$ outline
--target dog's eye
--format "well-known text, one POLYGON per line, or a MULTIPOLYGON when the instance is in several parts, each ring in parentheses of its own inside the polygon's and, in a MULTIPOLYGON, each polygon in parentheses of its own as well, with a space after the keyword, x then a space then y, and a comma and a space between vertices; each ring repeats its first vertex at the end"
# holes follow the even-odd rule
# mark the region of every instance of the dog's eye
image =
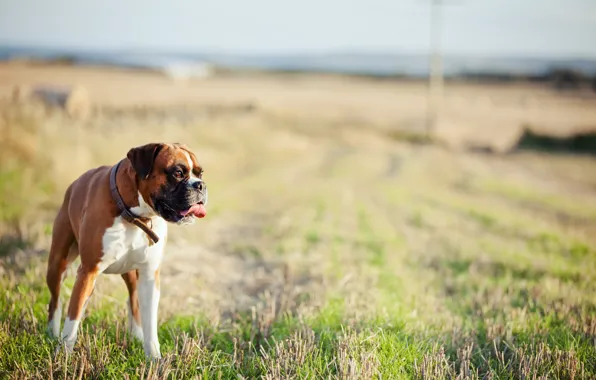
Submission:
POLYGON ((174 173, 174 177, 180 179, 181 177, 182 179, 184 175, 182 171, 180 170, 176 170, 174 173))

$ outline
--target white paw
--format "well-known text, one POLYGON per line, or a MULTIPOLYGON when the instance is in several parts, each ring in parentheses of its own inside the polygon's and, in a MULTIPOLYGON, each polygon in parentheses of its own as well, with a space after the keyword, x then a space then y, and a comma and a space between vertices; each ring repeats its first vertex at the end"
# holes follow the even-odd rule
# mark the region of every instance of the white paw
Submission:
POLYGON ((56 355, 61 351, 65 352, 68 355, 72 354, 74 350, 74 342, 68 342, 62 339, 60 339, 55 349, 54 354, 56 355))
POLYGON ((130 334, 135 338, 141 341, 144 341, 144 336, 143 331, 141 327, 135 324, 133 324, 129 330, 130 334))
POLYGON ((64 324, 64 328, 63 328, 61 341, 63 344, 67 352, 72 353, 75 344, 77 339, 77 334, 78 328, 80 321, 78 320, 71 320, 67 318, 64 324))
POLYGON ((60 336, 60 321, 59 319, 55 319, 51 321, 48 324, 46 331, 52 339, 53 338, 59 338, 60 336))
POLYGON ((157 359, 161 359, 160 346, 159 342, 147 342, 144 344, 144 348, 145 356, 149 359, 155 360, 157 359))

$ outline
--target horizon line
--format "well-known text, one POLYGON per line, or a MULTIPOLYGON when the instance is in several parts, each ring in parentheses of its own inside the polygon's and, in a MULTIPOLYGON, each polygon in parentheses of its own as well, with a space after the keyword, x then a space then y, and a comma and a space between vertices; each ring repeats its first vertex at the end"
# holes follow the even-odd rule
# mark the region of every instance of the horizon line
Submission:
MULTIPOLYGON (((46 50, 58 52, 79 53, 119 53, 123 52, 153 54, 193 54, 218 55, 278 56, 316 56, 350 54, 363 56, 370 55, 389 55, 430 56, 430 50, 397 48, 393 47, 355 47, 351 48, 343 47, 283 50, 283 51, 235 49, 200 47, 175 48, 142 46, 118 46, 86 47, 71 45, 50 45, 26 43, 17 43, 5 41, 0 41, 0 49, 7 48, 30 50, 46 50)), ((560 60, 596 60, 596 54, 592 55, 580 53, 572 54, 561 54, 542 52, 531 54, 522 54, 514 52, 487 52, 443 51, 442 56, 449 57, 484 59, 504 58, 513 59, 537 59, 560 60)))

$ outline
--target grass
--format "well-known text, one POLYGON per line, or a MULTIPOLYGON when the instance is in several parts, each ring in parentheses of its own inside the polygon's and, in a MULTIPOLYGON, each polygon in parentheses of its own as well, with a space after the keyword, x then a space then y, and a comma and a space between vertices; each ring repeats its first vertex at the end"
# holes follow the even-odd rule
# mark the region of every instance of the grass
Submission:
MULTIPOLYGON (((594 245, 593 195, 570 196, 582 183, 547 185, 534 171, 524 169, 524 155, 502 160, 485 155, 451 153, 431 145, 412 144, 381 137, 377 131, 358 130, 368 143, 357 144, 335 125, 311 124, 292 119, 287 129, 267 112, 231 113, 211 111, 209 118, 190 118, 202 108, 184 110, 190 115, 184 123, 120 110, 107 121, 96 116, 82 126, 53 113, 31 119, 31 110, 3 106, 12 126, 27 125, 26 133, 8 145, 24 159, 10 160, 12 153, 1 156, 2 193, 2 233, 0 267, 0 378, 340 378, 490 378, 494 379, 537 378, 587 379, 596 377, 596 253, 594 245), (130 146, 150 140, 184 141, 196 150, 205 167, 213 208, 207 219, 189 228, 172 228, 163 271, 159 332, 163 360, 145 362, 141 345, 126 334, 125 288, 117 276, 101 276, 89 306, 74 354, 67 357, 45 333, 48 295, 44 279, 51 212, 31 215, 28 210, 54 210, 66 184, 90 166, 116 162, 130 146), (45 135, 43 149, 18 148, 45 135), (568 226, 569 217, 582 219, 582 223, 568 226), (11 223, 21 226, 19 235, 12 230, 11 223), (38 166, 40 153, 48 166, 38 166), (113 126, 126 123, 126 131, 113 126)), ((545 158, 544 165, 565 165, 559 156, 545 158)), ((62 292, 67 297, 73 284, 72 269, 62 292)), ((560 177, 552 172, 553 184, 560 177)))

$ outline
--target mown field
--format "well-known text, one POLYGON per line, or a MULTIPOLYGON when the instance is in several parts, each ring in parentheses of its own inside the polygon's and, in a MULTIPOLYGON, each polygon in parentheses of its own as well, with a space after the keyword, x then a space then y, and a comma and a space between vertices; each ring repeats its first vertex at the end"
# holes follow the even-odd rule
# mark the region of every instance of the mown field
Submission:
MULTIPOLYGON (((183 94, 178 101, 141 106, 135 102, 112 104, 108 96, 96 104, 91 118, 80 122, 28 102, 18 105, 2 100, 0 167, 0 378, 267 378, 383 378, 591 379, 596 377, 596 163, 595 157, 523 151, 501 156, 451 150, 441 146, 403 141, 387 131, 388 113, 378 120, 373 97, 366 103, 355 103, 349 114, 329 101, 326 114, 319 117, 304 103, 304 114, 281 106, 298 100, 302 82, 274 87, 267 83, 239 90, 220 84, 214 97, 194 82, 192 102, 177 85, 142 88, 148 103, 163 90, 183 94), (163 360, 151 363, 145 361, 141 345, 126 334, 126 288, 119 276, 101 276, 89 307, 74 354, 67 357, 45 334, 48 293, 45 284, 45 264, 53 216, 68 183, 91 166, 116 163, 130 147, 151 141, 184 142, 192 147, 203 164, 210 191, 209 215, 192 226, 171 228, 161 282, 160 327, 163 360), (252 94, 243 98, 257 106, 241 106, 237 92, 252 94), (222 101, 227 90, 234 101, 222 101)), ((107 81, 90 89, 123 94, 126 83, 107 81)), ((71 269, 62 294, 69 295, 77 265, 71 269)))

